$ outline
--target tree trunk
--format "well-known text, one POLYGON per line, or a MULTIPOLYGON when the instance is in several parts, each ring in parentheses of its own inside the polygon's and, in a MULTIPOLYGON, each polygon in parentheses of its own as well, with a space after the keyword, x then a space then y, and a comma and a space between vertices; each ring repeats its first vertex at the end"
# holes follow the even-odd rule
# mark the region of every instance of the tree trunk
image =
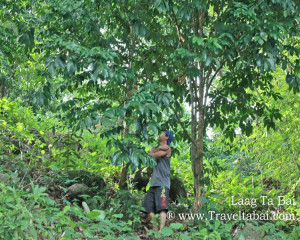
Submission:
MULTIPOLYGON (((205 80, 204 76, 205 71, 203 63, 199 64, 196 61, 195 65, 200 71, 200 75, 194 79, 192 77, 191 85, 192 83, 193 87, 191 87, 192 111, 192 138, 196 144, 192 144, 191 149, 191 157, 192 165, 194 180, 194 197, 193 210, 196 211, 200 209, 203 205, 203 202, 201 201, 205 194, 204 187, 204 179, 203 156, 204 156, 203 152, 204 148, 203 144, 204 130, 204 108, 205 110, 204 101, 205 96, 204 92, 205 80)), ((201 38, 203 37, 203 32, 204 10, 196 11, 196 13, 194 16, 194 34, 201 38)))
MULTIPOLYGON (((125 161, 123 161, 123 163, 121 175, 119 183, 119 188, 122 189, 127 189, 128 187, 127 181, 128 171, 128 166, 127 166, 125 161)), ((129 125, 125 123, 124 137, 126 137, 128 135, 129 131, 129 125)))
MULTIPOLYGON (((200 209, 203 205, 200 199, 204 197, 204 180, 203 157, 203 134, 204 126, 203 103, 204 92, 203 83, 203 79, 201 75, 196 81, 199 85, 199 92, 198 90, 199 96, 198 94, 199 101, 194 101, 193 104, 194 108, 192 112, 192 137, 197 144, 197 145, 192 144, 191 149, 191 157, 192 165, 194 180, 194 197, 193 210, 196 211, 200 209)), ((195 99, 195 95, 193 99, 195 99)))
POLYGON ((0 98, 2 98, 6 96, 6 93, 5 80, 2 80, 0 84, 0 94, 1 94, 0 98))
POLYGON ((198 134, 196 151, 196 155, 194 159, 192 159, 194 167, 193 171, 194 177, 194 197, 193 210, 197 211, 198 210, 204 205, 201 201, 205 194, 204 187, 204 177, 203 158, 204 154, 203 143, 203 136, 204 122, 203 115, 203 111, 199 111, 198 128, 198 134))
MULTIPOLYGON (((128 189, 127 179, 128 173, 128 166, 127 166, 125 161, 123 161, 122 170, 120 179, 119 184, 120 189, 128 189)), ((133 55, 134 41, 134 29, 129 20, 130 28, 130 45, 131 49, 129 49, 129 60, 129 68, 132 69, 133 55)), ((126 138, 129 132, 129 124, 126 123, 126 118, 124 121, 125 123, 124 138, 126 138)), ((129 84, 127 84, 127 90, 126 97, 127 103, 130 99, 131 95, 130 88, 129 84)))
POLYGON ((120 179, 119 184, 119 188, 123 190, 128 189, 127 179, 128 171, 128 167, 127 167, 125 162, 123 162, 123 165, 120 179))
POLYGON ((128 173, 128 167, 127 167, 125 162, 123 162, 123 165, 120 179, 119 184, 119 188, 125 190, 123 189, 128 189, 127 179, 128 173))

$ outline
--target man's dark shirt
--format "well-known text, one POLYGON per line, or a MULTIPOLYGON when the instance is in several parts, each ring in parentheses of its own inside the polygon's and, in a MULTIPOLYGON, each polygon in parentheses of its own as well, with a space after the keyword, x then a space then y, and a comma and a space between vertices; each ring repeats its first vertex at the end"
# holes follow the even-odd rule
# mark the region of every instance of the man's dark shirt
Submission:
POLYGON ((164 186, 170 189, 170 157, 165 156, 157 159, 157 164, 154 168, 153 174, 151 179, 151 183, 150 187, 159 186, 164 186))

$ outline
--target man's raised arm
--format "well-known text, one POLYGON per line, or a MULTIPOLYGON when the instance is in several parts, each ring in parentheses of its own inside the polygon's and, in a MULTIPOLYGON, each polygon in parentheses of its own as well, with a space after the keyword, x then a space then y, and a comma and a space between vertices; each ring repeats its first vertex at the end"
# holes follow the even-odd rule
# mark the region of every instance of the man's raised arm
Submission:
POLYGON ((151 152, 147 154, 153 157, 158 158, 166 156, 168 154, 169 146, 160 146, 156 148, 152 148, 151 152))
POLYGON ((161 145, 158 147, 154 147, 151 149, 151 153, 159 151, 168 151, 170 147, 167 145, 161 145))

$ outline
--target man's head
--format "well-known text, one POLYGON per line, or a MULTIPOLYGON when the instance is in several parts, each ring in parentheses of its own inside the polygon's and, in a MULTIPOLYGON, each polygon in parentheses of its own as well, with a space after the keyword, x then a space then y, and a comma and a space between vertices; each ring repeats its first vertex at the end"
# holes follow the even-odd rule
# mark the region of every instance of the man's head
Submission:
POLYGON ((159 136, 159 141, 162 142, 166 142, 170 147, 171 141, 172 143, 174 136, 173 138, 173 133, 171 131, 167 130, 165 131, 161 134, 159 136))

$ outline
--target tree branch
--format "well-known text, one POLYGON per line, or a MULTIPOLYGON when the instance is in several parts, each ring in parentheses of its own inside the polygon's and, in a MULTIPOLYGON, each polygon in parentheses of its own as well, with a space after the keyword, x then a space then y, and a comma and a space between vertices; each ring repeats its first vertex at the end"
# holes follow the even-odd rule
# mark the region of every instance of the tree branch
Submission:
MULTIPOLYGON (((207 88, 208 89, 209 89, 214 79, 218 73, 223 67, 225 63, 225 61, 223 61, 219 67, 215 72, 214 74, 208 83, 207 88)), ((208 76, 207 77, 208 79, 208 76)))
POLYGON ((176 116, 176 117, 184 131, 186 135, 195 146, 197 145, 196 142, 195 142, 187 131, 179 117, 176 111, 172 105, 170 105, 170 107, 173 111, 176 116))
POLYGON ((257 89, 258 88, 254 87, 255 90, 259 96, 262 102, 266 105, 262 97, 261 96, 261 95, 257 89))
POLYGON ((203 115, 204 113, 204 119, 206 115, 206 107, 208 95, 209 88, 210 88, 213 81, 216 76, 220 70, 221 70, 225 63, 225 60, 216 71, 210 80, 211 81, 208 81, 209 79, 209 74, 208 72, 206 79, 207 77, 208 84, 207 84, 205 92, 204 100, 204 104, 203 108, 204 112, 203 115))
POLYGON ((172 13, 174 17, 175 22, 177 30, 177 34, 182 48, 183 46, 183 44, 185 40, 180 33, 180 26, 182 22, 179 24, 178 23, 176 16, 172 8, 172 13))

